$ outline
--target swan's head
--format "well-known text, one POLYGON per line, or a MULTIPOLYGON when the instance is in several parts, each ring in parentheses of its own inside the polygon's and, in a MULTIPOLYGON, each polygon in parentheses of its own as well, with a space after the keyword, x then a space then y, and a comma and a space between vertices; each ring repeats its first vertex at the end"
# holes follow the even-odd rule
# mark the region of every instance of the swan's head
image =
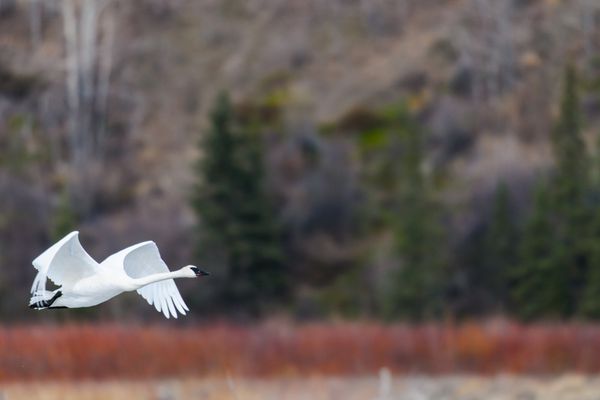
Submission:
POLYGON ((186 276, 192 278, 206 276, 210 275, 208 272, 201 270, 197 267, 192 265, 189 265, 185 267, 184 266, 183 270, 186 274, 186 276))

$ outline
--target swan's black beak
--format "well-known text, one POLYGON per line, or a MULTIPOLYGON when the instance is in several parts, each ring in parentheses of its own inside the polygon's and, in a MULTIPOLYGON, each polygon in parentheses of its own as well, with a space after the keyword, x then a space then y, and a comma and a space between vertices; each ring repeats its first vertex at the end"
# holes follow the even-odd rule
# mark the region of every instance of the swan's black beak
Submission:
POLYGON ((206 276, 210 275, 210 273, 199 269, 200 268, 194 267, 192 267, 192 269, 195 273, 197 277, 206 276))

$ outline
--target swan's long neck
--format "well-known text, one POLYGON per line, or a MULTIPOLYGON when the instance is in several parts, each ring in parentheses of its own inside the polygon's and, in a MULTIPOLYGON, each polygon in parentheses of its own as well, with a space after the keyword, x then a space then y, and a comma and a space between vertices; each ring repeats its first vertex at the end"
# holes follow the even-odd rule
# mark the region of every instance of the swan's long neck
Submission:
POLYGON ((159 273, 146 276, 141 278, 133 279, 135 285, 139 288, 143 287, 150 284, 170 279, 183 278, 187 277, 181 269, 177 271, 173 271, 164 273, 159 273))

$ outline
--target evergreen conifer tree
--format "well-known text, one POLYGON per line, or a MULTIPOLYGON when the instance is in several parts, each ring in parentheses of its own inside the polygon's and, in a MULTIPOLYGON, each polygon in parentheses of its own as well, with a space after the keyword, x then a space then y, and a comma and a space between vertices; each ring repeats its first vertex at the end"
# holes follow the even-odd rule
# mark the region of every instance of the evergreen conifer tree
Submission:
POLYGON ((517 258, 517 252, 516 248, 518 239, 518 233, 513 216, 511 215, 510 202, 510 195, 506 184, 501 184, 496 191, 491 217, 486 232, 484 240, 484 271, 482 284, 488 292, 493 302, 492 306, 498 311, 506 303, 508 292, 509 271, 514 268, 517 258))
POLYGON ((559 120, 553 133, 552 141, 556 165, 556 169, 551 188, 552 212, 552 228, 557 236, 554 251, 557 259, 564 257, 562 266, 556 267, 567 269, 564 283, 567 287, 567 296, 564 300, 567 308, 566 312, 569 316, 576 312, 580 301, 590 260, 588 248, 590 229, 590 223, 592 219, 591 211, 586 202, 586 196, 589 191, 589 163, 581 133, 581 114, 579 104, 579 94, 577 73, 574 66, 568 66, 565 72, 559 120))
POLYGON ((259 128, 248 121, 237 118, 227 96, 222 94, 211 116, 211 127, 201 145, 203 156, 197 167, 199 182, 195 189, 192 204, 200 222, 198 229, 199 242, 197 248, 200 256, 220 249, 223 256, 223 271, 214 275, 220 278, 217 299, 227 310, 236 315, 257 316, 268 308, 280 305, 287 294, 286 273, 283 261, 281 235, 272 206, 265 189, 262 145, 259 128))
POLYGON ((514 313, 524 319, 533 319, 541 317, 559 317, 567 314, 568 287, 567 282, 568 277, 567 270, 564 265, 564 250, 563 246, 556 247, 556 239, 551 220, 551 215, 550 197, 546 188, 541 184, 536 191, 532 214, 525 226, 519 252, 519 262, 511 272, 511 296, 514 313))
POLYGON ((430 192, 429 186, 422 169, 423 160, 422 135, 415 123, 405 117, 400 119, 406 125, 399 127, 402 150, 399 168, 398 206, 395 219, 395 227, 396 244, 401 262, 399 269, 392 272, 386 303, 386 315, 392 318, 406 318, 417 320, 438 316, 442 313, 445 278, 442 232, 438 213, 430 192))
POLYGON ((584 317, 595 319, 600 319, 600 210, 597 209, 590 224, 590 234, 587 240, 587 245, 589 264, 586 273, 585 287, 583 289, 579 309, 579 313, 584 317))
POLYGON ((592 164, 590 180, 590 194, 589 198, 592 209, 591 211, 592 217, 589 224, 590 228, 589 235, 586 239, 586 248, 588 252, 589 262, 586 273, 586 282, 582 294, 579 310, 581 316, 593 319, 600 319, 600 139, 596 144, 596 151, 592 160, 592 164))
POLYGON ((587 188, 588 180, 588 164, 583 140, 581 136, 581 113, 579 107, 578 80, 575 68, 569 65, 565 72, 563 83, 563 91, 560 109, 560 116, 552 135, 552 143, 556 166, 555 178, 552 187, 552 193, 557 210, 565 214, 575 204, 579 204, 587 188))
POLYGON ((570 316, 578 311, 590 260, 589 239, 592 217, 585 198, 589 189, 588 162, 581 133, 581 119, 579 104, 577 75, 574 66, 569 66, 565 72, 559 119, 552 134, 553 151, 556 165, 553 175, 549 178, 547 188, 538 192, 533 215, 526 227, 521 250, 521 261, 518 272, 515 276, 514 305, 519 315, 529 318, 553 316, 570 316))

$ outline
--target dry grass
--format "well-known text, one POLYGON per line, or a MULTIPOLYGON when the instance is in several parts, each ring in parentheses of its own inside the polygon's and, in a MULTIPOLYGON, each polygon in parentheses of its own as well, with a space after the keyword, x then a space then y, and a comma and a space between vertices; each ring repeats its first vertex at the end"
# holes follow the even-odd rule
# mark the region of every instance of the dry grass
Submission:
POLYGON ((420 377, 406 377, 391 380, 388 385, 375 378, 319 378, 259 380, 232 380, 222 379, 121 382, 111 381, 107 382, 11 384, 0 387, 0 398, 8 400, 111 400, 115 399, 174 400, 194 399, 211 400, 414 400, 454 400, 462 399, 525 400, 596 400, 600 391, 600 379, 570 375, 551 379, 537 379, 503 376, 494 378, 470 377, 446 377, 442 378, 420 377))
POLYGON ((169 400, 190 399, 217 400, 243 400, 318 399, 331 398, 330 394, 335 393, 335 398, 354 399, 372 399, 376 396, 377 384, 373 379, 344 380, 340 379, 314 379, 303 380, 230 380, 222 379, 166 381, 83 383, 69 384, 63 383, 31 384, 27 385, 19 384, 8 385, 3 390, 7 400, 33 399, 40 400, 78 400, 143 399, 169 400))
POLYGON ((336 323, 299 325, 272 323, 247 327, 223 325, 178 329, 161 326, 146 327, 113 325, 48 327, 40 326, 17 327, 0 329, 0 382, 29 380, 150 379, 174 376, 191 378, 213 376, 263 377, 346 376, 371 376, 385 366, 395 373, 421 374, 476 373, 490 374, 501 372, 536 374, 575 372, 595 373, 600 371, 600 326, 582 325, 550 325, 528 326, 504 322, 484 324, 403 326, 399 325, 386 326, 368 323, 336 323))

